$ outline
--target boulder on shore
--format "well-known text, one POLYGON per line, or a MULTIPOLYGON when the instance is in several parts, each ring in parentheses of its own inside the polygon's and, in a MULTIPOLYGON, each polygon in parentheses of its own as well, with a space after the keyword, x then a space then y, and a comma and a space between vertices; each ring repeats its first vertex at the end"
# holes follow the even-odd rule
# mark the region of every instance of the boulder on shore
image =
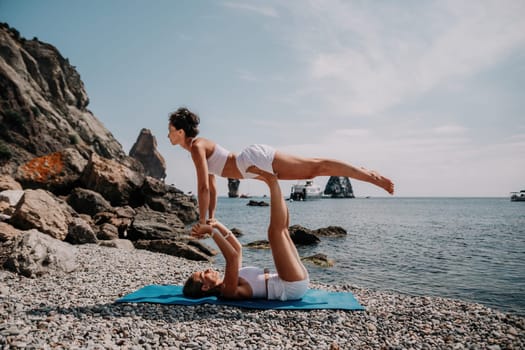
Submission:
POLYGON ((84 220, 80 218, 73 218, 72 222, 69 226, 68 230, 68 234, 64 240, 72 244, 78 244, 97 243, 97 235, 89 224, 84 220))
POLYGON ((17 237, 13 242, 11 250, 7 255, 6 261, 4 263, 4 267, 16 273, 22 274, 27 277, 38 277, 52 270, 59 270, 65 272, 73 272, 77 267, 75 258, 76 254, 76 249, 71 245, 51 237, 36 230, 30 230, 17 237))
POLYGON ((72 214, 74 211, 67 203, 55 197, 50 193, 44 190, 39 189, 37 190, 26 190, 9 222, 15 227, 22 230, 26 230, 35 229, 52 237, 60 240, 64 240, 68 233, 68 226, 72 221, 72 214))
POLYGON ((8 175, 4 175, 0 174, 0 191, 9 190, 22 190, 22 187, 15 179, 8 175))
POLYGON ((211 257, 194 245, 190 245, 182 241, 173 239, 163 239, 161 240, 141 240, 133 242, 136 249, 145 249, 154 252, 162 253, 176 256, 185 258, 190 260, 201 261, 211 261, 211 257))
POLYGON ((21 234, 23 232, 15 228, 11 225, 7 223, 3 222, 0 221, 0 242, 4 242, 8 241, 13 240, 21 234))
POLYGON ((16 179, 25 188, 39 188, 48 190, 54 193, 62 194, 67 193, 76 186, 87 164, 87 160, 74 148, 66 148, 66 149, 39 157, 34 158, 23 164, 18 167, 16 175, 16 179))
POLYGON ((86 214, 91 216, 95 216, 98 212, 109 212, 113 211, 113 207, 111 205, 102 195, 97 192, 91 190, 80 188, 75 188, 69 195, 67 198, 67 203, 74 209, 79 213, 86 214))
POLYGON ((129 204, 133 204, 137 201, 138 193, 143 184, 145 178, 143 174, 115 160, 102 157, 95 153, 92 153, 89 161, 81 177, 81 184, 86 188, 102 194, 113 206, 121 206, 129 204))
POLYGON ((197 202, 195 197, 184 194, 182 191, 173 186, 168 185, 161 181, 147 175, 140 191, 141 197, 141 205, 145 204, 155 211, 164 212, 175 214, 186 224, 192 223, 198 219, 197 202))
POLYGON ((127 232, 127 238, 131 240, 148 240, 169 239, 173 239, 186 234, 184 223, 174 214, 157 212, 146 207, 136 208, 137 214, 127 232))

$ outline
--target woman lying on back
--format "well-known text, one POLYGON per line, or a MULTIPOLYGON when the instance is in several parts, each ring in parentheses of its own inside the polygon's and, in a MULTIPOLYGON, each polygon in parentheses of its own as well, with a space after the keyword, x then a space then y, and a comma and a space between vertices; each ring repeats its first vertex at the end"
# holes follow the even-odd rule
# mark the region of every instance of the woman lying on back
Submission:
POLYGON ((309 281, 308 273, 301 261, 296 248, 289 234, 289 214, 277 180, 276 175, 265 173, 260 178, 267 183, 270 189, 271 196, 270 223, 268 229, 268 238, 275 266, 276 273, 270 273, 269 270, 256 267, 242 267, 242 246, 233 234, 217 220, 213 220, 210 225, 206 224, 198 224, 193 227, 192 235, 198 238, 202 238, 210 234, 224 256, 226 263, 224 277, 217 271, 210 269, 195 272, 189 277, 184 286, 183 292, 186 297, 197 298, 212 295, 233 299, 243 299, 260 298, 272 300, 293 300, 300 299, 308 289, 309 281))

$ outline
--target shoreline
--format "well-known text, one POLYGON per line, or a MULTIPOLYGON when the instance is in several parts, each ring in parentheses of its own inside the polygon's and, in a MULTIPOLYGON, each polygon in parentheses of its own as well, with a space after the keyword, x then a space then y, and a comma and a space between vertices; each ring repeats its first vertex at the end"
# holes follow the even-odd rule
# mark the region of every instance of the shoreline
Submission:
POLYGON ((256 349, 265 348, 341 349, 350 348, 462 348, 517 349, 525 347, 525 317, 494 310, 482 305, 459 300, 425 296, 413 296, 387 291, 376 291, 349 285, 331 285, 311 283, 311 287, 336 291, 351 291, 367 311, 348 311, 326 310, 297 311, 254 310, 212 305, 185 306, 148 304, 113 304, 116 299, 148 284, 182 284, 190 273, 212 265, 142 250, 127 251, 88 244, 77 247, 77 270, 69 274, 55 272, 36 279, 30 279, 0 270, 0 347, 7 349, 24 347, 41 349, 62 348, 117 349, 196 348, 256 349))

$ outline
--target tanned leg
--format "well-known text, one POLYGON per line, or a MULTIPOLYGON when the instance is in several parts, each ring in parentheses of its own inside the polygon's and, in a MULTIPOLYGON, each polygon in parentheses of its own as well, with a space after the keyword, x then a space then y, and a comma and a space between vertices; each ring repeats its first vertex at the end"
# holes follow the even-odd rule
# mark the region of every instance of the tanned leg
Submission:
POLYGON ((343 176, 371 183, 383 189, 392 195, 394 192, 394 185, 391 180, 374 171, 371 171, 364 168, 358 168, 348 163, 333 159, 315 158, 304 158, 291 155, 277 151, 272 165, 274 171, 277 175, 279 179, 286 180, 312 179, 318 176, 343 176))
POLYGON ((260 178, 267 183, 270 189, 271 203, 270 224, 268 230, 268 237, 276 269, 281 279, 291 282, 303 280, 308 276, 307 271, 301 261, 296 248, 290 237, 288 228, 289 224, 289 214, 276 176, 267 173, 260 178))

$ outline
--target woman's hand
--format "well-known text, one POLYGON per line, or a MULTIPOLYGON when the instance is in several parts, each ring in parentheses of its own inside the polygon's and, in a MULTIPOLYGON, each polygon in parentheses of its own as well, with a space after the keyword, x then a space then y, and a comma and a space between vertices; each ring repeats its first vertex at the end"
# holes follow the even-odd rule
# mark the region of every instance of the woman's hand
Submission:
POLYGON ((206 235, 211 234, 213 228, 211 225, 198 223, 192 227, 192 234, 191 232, 192 237, 194 237, 198 239, 203 239, 206 235))
POLYGON ((206 220, 206 224, 210 225, 210 226, 214 227, 214 226, 217 222, 218 221, 214 218, 210 218, 206 220))

